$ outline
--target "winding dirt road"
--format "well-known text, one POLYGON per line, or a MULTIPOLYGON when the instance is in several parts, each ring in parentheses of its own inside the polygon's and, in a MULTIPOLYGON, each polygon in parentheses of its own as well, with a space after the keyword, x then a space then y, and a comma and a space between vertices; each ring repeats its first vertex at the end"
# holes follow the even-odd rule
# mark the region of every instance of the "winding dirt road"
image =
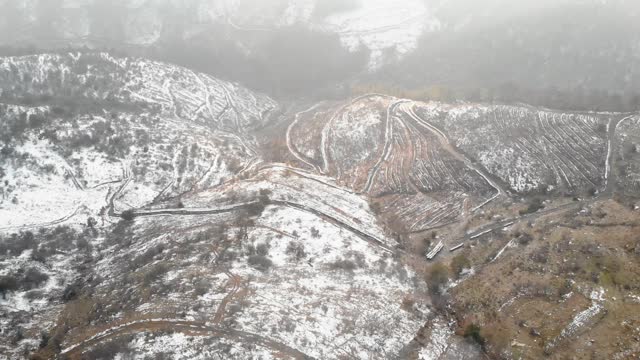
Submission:
POLYGON ((229 278, 228 285, 231 284, 231 289, 224 298, 223 298, 216 311, 212 321, 215 324, 221 324, 224 319, 225 314, 227 305, 235 298, 241 286, 241 278, 227 270, 226 269, 225 273, 229 278))
POLYGON ((122 336, 140 333, 157 332, 180 332, 188 335, 197 336, 206 336, 224 338, 245 343, 254 344, 271 350, 275 353, 282 354, 292 359, 315 359, 300 351, 277 341, 252 333, 231 329, 227 329, 201 322, 165 319, 151 319, 135 321, 125 324, 116 325, 102 332, 63 349, 60 354, 66 356, 71 359, 80 359, 83 353, 92 347, 104 342, 115 339, 122 336))
POLYGON ((347 108, 353 105, 362 100, 367 99, 373 97, 380 97, 390 99, 394 98, 390 96, 381 94, 371 93, 357 97, 353 99, 348 103, 340 107, 334 112, 332 116, 327 122, 323 128, 321 135, 321 150, 323 162, 323 165, 321 174, 325 175, 329 173, 330 161, 328 153, 329 153, 328 148, 328 141, 331 134, 331 125, 339 115, 347 108))
POLYGON ((496 181, 492 179, 493 175, 491 174, 474 160, 471 159, 457 149, 451 142, 447 135, 435 126, 418 116, 414 111, 413 106, 409 107, 406 106, 401 109, 407 114, 416 122, 426 128, 438 137, 444 149, 448 152, 455 158, 465 164, 465 166, 477 173, 481 177, 492 187, 497 191, 497 194, 486 202, 477 207, 472 210, 473 213, 499 196, 505 194, 509 194, 509 190, 504 187, 496 181))
POLYGON ((617 185, 617 172, 613 170, 615 167, 615 151, 618 147, 618 137, 616 133, 618 126, 625 121, 635 118, 639 114, 633 114, 617 120, 612 119, 607 126, 608 150, 605 168, 605 184, 604 193, 611 194, 614 192, 617 185))
POLYGON ((300 161, 313 169, 319 173, 321 173, 320 167, 314 164, 312 160, 308 158, 304 154, 300 153, 293 143, 291 138, 291 134, 292 130, 297 124, 301 115, 312 111, 323 104, 321 102, 317 104, 306 110, 299 112, 295 114, 294 121, 288 126, 286 133, 286 143, 288 148, 290 152, 294 157, 300 161))
POLYGON ((383 153, 374 166, 371 170, 368 176, 367 181, 362 192, 365 193, 369 193, 379 170, 383 163, 388 160, 391 153, 392 146, 393 130, 393 122, 395 118, 395 111, 397 107, 409 100, 398 100, 389 105, 387 109, 385 128, 385 141, 383 149, 383 153))

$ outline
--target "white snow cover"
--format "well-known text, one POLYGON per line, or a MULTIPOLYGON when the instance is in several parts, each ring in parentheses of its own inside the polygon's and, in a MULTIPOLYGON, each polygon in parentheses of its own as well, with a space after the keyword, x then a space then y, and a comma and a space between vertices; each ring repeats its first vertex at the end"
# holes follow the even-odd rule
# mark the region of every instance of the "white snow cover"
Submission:
POLYGON ((431 335, 427 344, 419 351, 419 360, 435 360, 440 358, 446 351, 449 345, 449 339, 453 334, 446 322, 439 318, 431 324, 431 335))
POLYGON ((363 45, 372 50, 371 67, 379 67, 384 50, 389 48, 394 49, 398 55, 406 54, 415 48, 418 38, 426 31, 431 31, 439 28, 440 24, 423 0, 407 0, 400 3, 384 0, 367 0, 360 2, 360 7, 352 11, 329 16, 321 26, 340 35, 345 45, 354 50, 363 45))
MULTIPOLYGON (((31 161, 24 166, 16 166, 15 162, 8 164, 5 177, 14 189, 12 195, 17 201, 0 201, 0 231, 14 231, 19 230, 23 227, 36 227, 59 221, 67 221, 73 216, 84 214, 97 214, 104 203, 95 200, 104 198, 105 189, 79 189, 69 180, 64 177, 73 169, 66 160, 57 154, 52 145, 45 141, 32 138, 24 144, 16 148, 17 152, 28 156, 31 161), (48 173, 42 169, 46 166, 51 166, 54 172, 48 173)), ((103 165, 96 166, 94 176, 103 179, 110 179, 115 169, 103 165)))
POLYGON ((245 182, 231 183, 224 186, 194 194, 187 194, 183 199, 183 203, 190 208, 207 208, 209 204, 215 204, 220 202, 230 190, 235 190, 239 193, 256 194, 263 190, 271 191, 270 200, 287 202, 320 212, 336 219, 358 230, 374 239, 385 246, 392 247, 396 245, 395 241, 387 237, 371 211, 366 198, 355 194, 347 189, 336 186, 330 178, 319 176, 301 176, 292 172, 286 167, 265 167, 256 179, 245 182))
MULTIPOLYGON (((190 195, 183 199, 184 209, 221 208, 228 202, 222 196, 233 191, 242 202, 245 196, 269 188, 271 202, 285 201, 322 212, 380 240, 380 244, 311 211, 277 203, 268 206, 248 229, 247 237, 237 241, 230 251, 239 254, 223 266, 229 266, 223 272, 215 266, 217 252, 214 238, 196 244, 202 251, 173 255, 188 242, 199 237, 191 233, 218 223, 233 224, 232 215, 218 215, 186 216, 160 215, 137 218, 135 232, 143 237, 121 252, 104 251, 108 254, 96 267, 100 274, 120 273, 120 265, 127 255, 135 256, 161 244, 165 246, 164 261, 170 261, 171 269, 159 281, 166 285, 182 283, 190 289, 187 275, 196 274, 212 288, 206 294, 197 296, 189 290, 149 299, 150 305, 137 306, 138 315, 154 318, 154 311, 191 308, 195 302, 201 305, 198 311, 186 310, 187 319, 206 322, 207 326, 229 326, 233 329, 259 335, 319 359, 337 358, 349 352, 360 358, 391 358, 408 344, 427 320, 429 309, 425 299, 417 295, 415 306, 408 310, 402 308, 404 298, 427 291, 413 272, 401 264, 386 249, 393 244, 378 227, 364 199, 355 194, 339 189, 329 180, 321 176, 302 177, 283 167, 265 167, 255 178, 190 195), (273 263, 267 271, 260 271, 249 264, 246 249, 264 244, 268 248, 266 257, 273 263), (231 291, 239 296, 227 304, 223 322, 217 322, 217 310, 231 291), (289 250, 293 246, 300 246, 306 255, 299 259, 289 250), (355 265, 352 270, 334 266, 341 261, 348 261, 355 265), (232 277, 239 279, 239 284, 230 287, 232 277)), ((221 343, 228 344, 232 350, 225 358, 278 357, 273 349, 246 349, 231 341, 215 338, 204 344, 196 338, 180 335, 162 335, 156 342, 139 337, 130 344, 137 354, 156 354, 169 351, 173 345, 181 358, 199 357, 190 350, 198 347, 215 358, 221 343)))
POLYGON ((591 291, 589 295, 592 302, 590 307, 576 314, 570 323, 563 329, 559 335, 545 346, 547 348, 552 348, 558 346, 563 341, 571 338, 577 335, 582 331, 593 325, 605 310, 605 304, 604 306, 606 292, 602 287, 591 291))
POLYGON ((367 243, 350 233, 313 215, 298 210, 285 208, 276 208, 265 211, 269 214, 262 217, 259 223, 291 233, 297 232, 298 238, 269 238, 263 229, 257 228, 249 236, 261 242, 267 241, 271 244, 269 255, 275 266, 266 276, 242 263, 235 263, 232 272, 243 277, 254 276, 260 280, 251 283, 252 306, 244 310, 237 321, 243 330, 268 335, 315 358, 337 358, 347 350, 361 358, 378 358, 385 353, 394 354, 412 340, 417 330, 424 324, 426 313, 418 312, 412 314, 400 309, 403 297, 414 292, 413 280, 414 274, 405 268, 396 269, 397 263, 383 251, 367 243), (355 262, 361 261, 362 268, 357 269, 351 274, 338 270, 331 270, 327 267, 334 261, 352 256, 355 262), (302 244, 309 260, 298 262, 292 262, 286 250, 291 242, 302 244), (315 238, 310 229, 318 230, 315 238), (399 273, 406 273, 404 280, 399 273))
MULTIPOLYGON (((91 146, 74 149, 70 154, 61 151, 60 146, 40 137, 38 131, 32 131, 24 142, 15 144, 15 153, 21 155, 8 158, 1 164, 8 184, 0 189, 0 231, 15 231, 72 222, 85 222, 88 216, 104 215, 116 190, 122 187, 114 202, 116 211, 141 207, 160 197, 218 185, 231 177, 230 163, 245 166, 256 160, 254 141, 245 130, 264 121, 264 114, 277 106, 273 100, 235 85, 173 65, 137 59, 116 58, 104 53, 84 55, 46 55, 0 58, 0 72, 13 77, 13 69, 31 76, 35 87, 46 89, 50 85, 49 74, 61 72, 65 81, 86 83, 91 76, 106 80, 100 91, 114 90, 122 101, 143 103, 155 109, 141 114, 118 111, 116 116, 97 110, 94 114, 78 116, 73 119, 53 119, 54 126, 47 125, 62 140, 88 135, 106 141, 110 134, 94 133, 93 126, 99 125, 98 129, 108 126, 119 136, 133 142, 126 146, 127 155, 115 157, 91 146), (71 67, 84 60, 89 63, 86 74, 72 72, 71 67)), ((30 115, 52 112, 48 107, 25 107, 9 105, 7 112, 30 115)), ((100 101, 103 95, 93 90, 85 90, 83 96, 100 101)))

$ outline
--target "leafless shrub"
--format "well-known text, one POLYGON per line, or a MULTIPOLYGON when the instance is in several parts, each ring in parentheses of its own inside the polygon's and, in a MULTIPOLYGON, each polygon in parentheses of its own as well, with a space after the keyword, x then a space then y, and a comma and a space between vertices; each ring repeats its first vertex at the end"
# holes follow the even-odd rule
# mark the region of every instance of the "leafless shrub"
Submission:
POLYGON ((339 271, 352 272, 357 269, 357 267, 356 263, 351 260, 345 259, 338 259, 328 264, 328 268, 331 270, 335 271, 339 271))
POLYGON ((268 271, 269 269, 273 264, 271 260, 265 256, 261 255, 253 255, 248 258, 248 264, 256 269, 261 271, 264 272, 268 271))
POLYGON ((298 262, 307 257, 305 250, 304 244, 295 241, 291 241, 288 245, 286 250, 286 254, 290 256, 291 259, 297 262, 298 262))

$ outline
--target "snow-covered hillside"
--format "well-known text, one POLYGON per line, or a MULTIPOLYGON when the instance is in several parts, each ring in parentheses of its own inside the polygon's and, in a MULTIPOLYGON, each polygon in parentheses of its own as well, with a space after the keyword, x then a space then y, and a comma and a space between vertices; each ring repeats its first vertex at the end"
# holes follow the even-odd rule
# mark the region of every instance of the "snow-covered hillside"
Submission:
POLYGON ((272 124, 270 115, 278 106, 272 99, 232 84, 164 63, 92 53, 4 58, 0 64, 2 134, 0 226, 2 300, 0 308, 7 337, 0 345, 12 358, 38 350, 38 334, 44 327, 51 335, 40 348, 40 354, 97 357, 104 353, 126 352, 155 357, 170 354, 191 358, 196 347, 205 354, 244 359, 254 355, 325 358, 338 359, 346 353, 359 357, 380 358, 401 352, 431 315, 423 280, 394 255, 397 245, 370 207, 368 197, 343 186, 332 177, 315 174, 283 164, 265 162, 256 135, 272 124), (198 335, 189 346, 177 342, 198 335), (154 341, 148 336, 161 333, 154 341))
POLYGON ((0 229, 9 230, 36 228, 42 224, 73 221, 85 222, 87 217, 104 217, 107 212, 136 207, 198 189, 218 185, 259 158, 250 132, 252 128, 263 126, 268 114, 277 106, 271 99, 231 84, 178 67, 150 61, 116 58, 103 54, 71 54, 7 58, 0 60, 0 82, 2 86, 2 102, 42 103, 42 105, 0 105, 0 113, 6 121, 3 130, 14 136, 5 148, 1 160, 3 186, 0 191, 0 229))
POLYGON ((163 341, 142 341, 126 338, 127 333, 151 333, 165 327, 188 336, 209 336, 207 344, 191 344, 187 349, 198 347, 207 352, 245 360, 257 352, 293 358, 339 359, 346 352, 360 358, 380 359, 395 355, 412 340, 431 312, 420 296, 424 289, 414 273, 391 255, 394 241, 386 237, 369 211, 365 199, 336 188, 328 178, 303 176, 283 167, 261 169, 259 176, 215 189, 191 194, 183 198, 183 209, 167 209, 172 203, 165 203, 154 211, 138 210, 131 244, 103 243, 107 256, 97 264, 97 271, 106 279, 96 289, 99 298, 105 299, 112 312, 101 316, 85 327, 73 329, 62 345, 62 353, 67 355, 90 354, 101 346, 112 346, 124 340, 132 353, 156 357, 159 352, 170 352, 174 358, 192 358, 160 345, 163 341), (267 206, 257 211, 248 206, 249 216, 241 209, 216 214, 205 210, 246 203, 257 197, 268 197, 267 206), (236 343, 230 349, 225 346, 228 340, 236 343), (124 281, 130 284, 126 289, 119 285, 124 281))

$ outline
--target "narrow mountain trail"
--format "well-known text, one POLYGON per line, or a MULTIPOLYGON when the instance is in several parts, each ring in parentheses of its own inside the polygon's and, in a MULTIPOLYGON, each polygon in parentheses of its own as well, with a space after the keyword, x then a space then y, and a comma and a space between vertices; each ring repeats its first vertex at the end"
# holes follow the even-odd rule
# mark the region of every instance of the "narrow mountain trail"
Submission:
POLYGON ((220 264, 223 253, 219 250, 221 242, 230 245, 237 240, 226 240, 215 242, 211 247, 211 251, 214 256, 213 264, 217 273, 222 266, 222 272, 228 277, 228 281, 224 288, 232 287, 223 298, 217 308, 212 319, 213 324, 219 325, 223 323, 226 313, 226 309, 229 303, 237 297, 242 286, 242 278, 236 274, 232 273, 230 269, 220 264))
POLYGON ((337 190, 350 194, 354 195, 359 194, 354 191, 346 187, 339 186, 333 183, 325 181, 323 176, 284 164, 276 163, 269 163, 261 166, 258 170, 259 171, 271 169, 282 169, 290 172, 295 174, 300 177, 317 183, 331 188, 337 190))
POLYGON ((67 169, 65 169, 65 176, 67 176, 69 177, 76 188, 77 190, 84 191, 85 189, 83 185, 78 181, 76 176, 74 172, 69 168, 67 169))
POLYGON ((165 319, 149 319, 147 320, 139 320, 121 324, 116 324, 99 333, 89 337, 75 344, 69 346, 63 349, 59 354, 71 359, 82 359, 83 353, 100 344, 123 336, 144 333, 178 332, 192 336, 204 336, 224 338, 243 343, 249 343, 269 349, 275 353, 283 355, 287 358, 294 359, 314 359, 300 351, 275 340, 259 335, 247 332, 232 329, 228 329, 213 325, 209 325, 202 322, 181 320, 165 319))
POLYGON ((617 128, 622 123, 638 116, 638 114, 633 114, 617 120, 611 120, 607 126, 608 150, 606 161, 605 176, 605 184, 604 193, 611 194, 614 192, 617 185, 617 176, 616 171, 612 171, 615 167, 615 150, 618 146, 617 128))
MULTIPOLYGON (((338 227, 356 235, 367 242, 381 248, 386 252, 393 253, 394 249, 386 245, 384 241, 372 235, 368 234, 363 230, 358 229, 353 226, 346 223, 331 215, 308 206, 289 201, 279 200, 271 200, 268 204, 298 209, 310 213, 322 218, 338 227)), ((137 210, 133 212, 134 217, 168 216, 193 216, 216 215, 242 210, 258 203, 252 202, 230 206, 225 208, 209 209, 187 209, 189 208, 175 209, 143 210, 137 210)))
MULTIPOLYGON (((366 230, 362 230, 348 224, 336 217, 330 214, 308 206, 290 201, 278 200, 271 199, 268 204, 292 208, 304 211, 313 214, 322 218, 338 227, 356 235, 362 239, 381 248, 386 252, 393 253, 394 249, 389 246, 382 240, 373 235, 367 233, 366 230)), ((166 209, 141 209, 133 210, 132 215, 137 218, 143 217, 164 216, 203 216, 224 214, 247 209, 259 203, 258 201, 249 202, 231 205, 226 207, 214 208, 188 208, 166 209)), ((123 214, 115 212, 113 203, 115 198, 128 183, 125 181, 113 195, 110 200, 110 206, 109 215, 113 217, 119 217, 123 214)))
POLYGON ((395 119, 395 111, 397 107, 409 100, 398 100, 388 106, 386 115, 385 128, 385 135, 383 151, 381 156, 368 175, 367 181, 362 192, 366 194, 370 192, 376 177, 382 164, 391 156, 393 132, 393 122, 395 119))
POLYGON ((133 211, 134 217, 147 217, 168 215, 183 216, 190 216, 213 215, 228 213, 245 209, 259 202, 253 201, 255 202, 242 203, 220 208, 186 208, 168 209, 146 210, 142 209, 133 211))
POLYGON ((356 235, 367 242, 378 247, 387 252, 392 254, 397 251, 384 243, 384 241, 376 237, 345 223, 338 219, 330 215, 307 206, 287 201, 279 201, 275 200, 271 202, 275 205, 280 205, 305 211, 316 215, 335 225, 348 231, 356 235))
POLYGON ((30 224, 14 226, 4 227, 0 227, 0 232, 5 231, 16 231, 33 230, 37 229, 53 227, 61 224, 67 221, 76 216, 82 207, 78 207, 70 213, 58 219, 51 221, 47 222, 30 224))
POLYGON ((549 209, 541 210, 537 212, 516 217, 489 224, 471 231, 461 238, 457 239, 457 242, 463 242, 477 238, 484 235, 524 221, 531 221, 546 216, 571 210, 575 210, 594 203, 612 198, 611 194, 602 193, 601 195, 596 197, 585 200, 570 203, 549 209))
POLYGON ((217 309, 213 318, 212 322, 219 325, 223 322, 226 312, 226 308, 229 303, 235 299, 241 287, 242 278, 234 274, 227 270, 224 271, 225 275, 229 276, 229 280, 227 286, 231 285, 231 290, 227 294, 222 300, 217 309))
POLYGON ((294 121, 289 125, 286 131, 286 143, 289 151, 293 156, 304 164, 310 167, 319 173, 321 173, 321 169, 316 165, 312 163, 312 160, 307 158, 304 154, 300 153, 292 142, 291 135, 292 130, 297 124, 300 119, 300 115, 307 113, 312 111, 324 103, 321 102, 316 104, 310 108, 306 110, 296 113, 294 117, 294 121))
POLYGON ((117 213, 116 214, 115 205, 115 200, 130 183, 133 179, 131 172, 127 167, 123 167, 123 179, 121 180, 121 184, 108 200, 107 203, 108 211, 108 215, 112 217, 118 217, 122 215, 117 213))
POLYGON ((472 212, 475 212, 500 196, 503 195, 509 194, 508 190, 492 179, 492 176, 487 171, 465 155, 460 152, 457 148, 453 146, 449 138, 441 130, 418 116, 413 109, 413 106, 409 107, 405 106, 401 109, 412 118, 416 122, 426 128, 439 138, 440 142, 444 149, 456 159, 464 163, 466 167, 467 167, 476 173, 481 177, 492 187, 497 191, 497 194, 479 206, 473 209, 472 212))

